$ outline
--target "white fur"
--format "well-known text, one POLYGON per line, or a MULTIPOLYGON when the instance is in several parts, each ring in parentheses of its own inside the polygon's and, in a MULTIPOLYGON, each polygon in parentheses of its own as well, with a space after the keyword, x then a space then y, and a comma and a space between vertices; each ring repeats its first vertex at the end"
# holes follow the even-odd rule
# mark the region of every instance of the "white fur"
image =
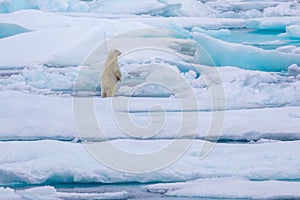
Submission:
POLYGON ((115 93, 117 88, 117 84, 120 80, 121 82, 121 73, 117 59, 120 54, 121 56, 121 52, 119 50, 115 49, 110 51, 106 60, 104 70, 101 77, 101 95, 103 98, 107 97, 111 97, 115 96, 115 93))

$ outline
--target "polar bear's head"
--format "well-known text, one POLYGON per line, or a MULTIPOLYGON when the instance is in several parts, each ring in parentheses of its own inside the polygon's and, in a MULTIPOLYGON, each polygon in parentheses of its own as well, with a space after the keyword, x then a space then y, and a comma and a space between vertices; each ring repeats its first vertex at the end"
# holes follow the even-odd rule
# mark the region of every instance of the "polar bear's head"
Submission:
POLYGON ((120 55, 121 55, 121 52, 117 49, 113 49, 109 52, 109 56, 112 56, 116 58, 120 55))

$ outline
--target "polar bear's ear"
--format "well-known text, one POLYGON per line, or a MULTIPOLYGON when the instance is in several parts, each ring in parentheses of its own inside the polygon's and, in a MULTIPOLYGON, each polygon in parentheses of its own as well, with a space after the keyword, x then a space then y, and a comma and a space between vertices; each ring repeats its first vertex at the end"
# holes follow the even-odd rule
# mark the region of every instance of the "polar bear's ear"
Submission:
POLYGON ((113 51, 117 56, 121 55, 121 53, 118 49, 114 49, 113 51))

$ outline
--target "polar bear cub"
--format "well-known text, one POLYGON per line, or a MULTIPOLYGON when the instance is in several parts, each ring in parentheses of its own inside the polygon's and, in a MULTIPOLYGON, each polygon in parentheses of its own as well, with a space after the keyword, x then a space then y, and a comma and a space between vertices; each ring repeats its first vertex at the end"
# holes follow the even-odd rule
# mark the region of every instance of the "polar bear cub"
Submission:
POLYGON ((117 88, 117 84, 120 80, 121 82, 121 73, 117 59, 120 54, 121 56, 121 52, 117 49, 114 49, 110 51, 107 58, 105 62, 104 70, 101 77, 101 95, 103 98, 108 97, 113 97, 115 94, 117 88))

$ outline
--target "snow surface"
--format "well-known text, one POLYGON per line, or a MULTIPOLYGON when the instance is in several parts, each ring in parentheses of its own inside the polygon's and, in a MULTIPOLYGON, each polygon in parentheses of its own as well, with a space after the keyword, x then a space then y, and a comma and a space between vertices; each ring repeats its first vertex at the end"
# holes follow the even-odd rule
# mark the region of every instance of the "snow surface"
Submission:
MULTIPOLYGON (((134 123, 142 126, 149 124, 149 120, 156 120, 165 119, 166 121, 163 127, 153 138, 162 139, 177 137, 176 136, 180 127, 184 127, 185 133, 180 137, 187 138, 195 137, 200 138, 230 140, 244 140, 249 141, 263 139, 294 140, 300 138, 299 107, 260 108, 254 109, 243 109, 244 104, 239 108, 235 104, 230 110, 230 104, 228 106, 222 132, 207 134, 209 126, 212 122, 212 117, 219 111, 214 111, 209 101, 199 99, 196 104, 188 105, 192 102, 187 99, 167 98, 133 98, 121 97, 115 100, 109 99, 93 98, 82 98, 78 97, 79 100, 90 101, 94 102, 94 106, 97 120, 97 126, 100 126, 107 138, 111 139, 122 138, 133 138, 123 133, 122 129, 123 125, 118 123, 129 119, 133 120, 133 124, 127 124, 128 127, 135 127, 134 123), (183 124, 181 121, 182 116, 189 117, 198 117, 200 126, 196 129, 188 124, 183 124), (153 112, 157 114, 154 116, 148 116, 153 112), (182 107, 178 101, 187 106, 182 107)), ((46 96, 30 94, 26 94, 15 92, 0 92, 0 102, 1 106, 0 120, 1 124, 5 124, 0 131, 0 136, 1 140, 33 140, 42 139, 73 140, 79 137, 73 115, 82 112, 75 109, 71 97, 46 96)), ((81 139, 97 140, 105 138, 99 135, 91 138, 85 138, 85 136, 81 139)), ((138 137, 143 137, 143 133, 138 133, 138 137)))
POLYGON ((19 66, 26 66, 42 64, 53 66, 75 65, 79 63, 82 63, 88 53, 95 43, 99 43, 104 40, 102 30, 98 28, 88 27, 70 27, 60 29, 36 31, 3 39, 0 44, 2 49, 1 54, 2 66, 10 66, 14 67, 19 66), (13 51, 16 56, 10 56, 13 51), (86 34, 82 35, 83 31, 86 34))
POLYGON ((16 200, 20 200, 22 199, 19 195, 15 194, 14 190, 10 188, 5 188, 1 187, 0 190, 0 197, 3 199, 16 200))
MULTIPOLYGON (((23 141, 9 142, 2 142, 0 148, 2 153, 0 157, 0 178, 2 185, 11 186, 15 184, 31 184, 70 183, 113 183, 136 182, 169 182, 193 180, 200 178, 226 177, 233 176, 244 177, 249 179, 266 180, 296 180, 300 178, 299 163, 299 141, 285 142, 268 142, 249 144, 217 144, 206 158, 200 159, 200 153, 204 147, 205 142, 198 140, 175 140, 179 145, 189 141, 193 143, 183 155, 171 165, 162 169, 147 173, 133 173, 121 172, 108 167, 95 159, 92 155, 88 153, 83 144, 57 141, 43 140, 44 141, 21 142, 23 141)), ((163 148, 173 140, 115 140, 110 142, 92 143, 95 145, 105 145, 111 143, 121 150, 135 154, 143 153, 148 154, 163 148)), ((123 159, 123 164, 129 166, 132 164, 123 159)), ((175 153, 176 149, 170 149, 169 154, 175 153)), ((148 164, 153 161, 147 161, 148 164)))
POLYGON ((224 1, 220 0, 155 0, 134 2, 130 0, 42 0, 0 0, 0 187, 0 199, 121 199, 132 198, 129 190, 80 192, 75 189, 70 192, 62 191, 50 185, 65 183, 149 183, 158 182, 163 184, 146 186, 147 191, 161 193, 161 197, 176 196, 211 198, 299 198, 299 181, 300 97, 300 32, 299 1, 267 0, 263 1, 249 0, 224 1), (122 51, 119 61, 123 77, 118 89, 116 98, 100 99, 99 79, 107 51, 115 47, 122 51), (144 155, 163 152, 166 157, 154 157, 161 162, 146 162, 145 168, 151 171, 147 173, 129 173, 143 165, 130 160, 106 148, 110 144, 132 155, 144 155), (115 170, 105 162, 98 162, 87 148, 97 147, 114 155, 106 154, 103 158, 120 159, 123 170, 115 170), (166 165, 165 161, 177 154, 181 156, 166 165), (177 150, 168 148, 171 143, 178 144, 177 150), (182 149, 183 144, 189 144, 186 149, 182 149), (208 142, 217 140, 219 144, 208 142), (93 115, 86 115, 89 110, 93 115))
POLYGON ((300 194, 299 192, 300 182, 274 181, 253 181, 246 179, 232 177, 234 178, 208 178, 200 179, 192 181, 179 183, 172 183, 151 185, 146 187, 148 191, 152 192, 161 193, 170 196, 200 197, 205 198, 224 198, 263 199, 280 199, 299 198, 300 194))
POLYGON ((24 9, 34 9, 53 12, 85 12, 100 13, 119 14, 150 15, 157 16, 155 15, 166 16, 205 16, 209 15, 214 16, 221 16, 234 18, 235 17, 260 17, 264 16, 268 17, 273 16, 296 16, 300 14, 296 11, 300 6, 298 1, 282 1, 278 0, 268 1, 238 1, 206 0, 201 1, 191 0, 186 1, 178 0, 166 0, 162 1, 158 0, 153 0, 145 2, 132 2, 127 0, 99 1, 93 1, 65 0, 57 1, 47 0, 43 1, 33 0, 29 1, 21 0, 4 0, 0 2, 1 7, 0 12, 4 13, 8 13, 24 9))
POLYGON ((57 200, 66 199, 100 199, 98 200, 104 199, 108 200, 109 199, 126 199, 130 196, 124 191, 125 192, 105 193, 79 193, 61 192, 57 191, 54 187, 48 186, 43 186, 45 187, 40 187, 27 189, 19 190, 14 190, 7 188, 0 188, 0 197, 2 197, 9 200, 19 200, 23 199, 34 200, 38 199, 41 200, 48 200, 53 199, 57 200))
POLYGON ((86 2, 77 0, 73 1, 69 0, 55 1, 39 1, 35 0, 31 1, 19 1, 14 0, 10 1, 4 1, 0 2, 1 6, 0 12, 8 13, 16 11, 23 9, 34 9, 46 11, 57 12, 88 12, 106 14, 131 14, 140 15, 144 14, 156 16, 156 15, 169 16, 202 16, 214 13, 211 9, 200 2, 194 0, 184 1, 178 0, 174 0, 162 1, 152 0, 145 2, 139 2, 124 0, 110 0, 86 2))
MULTIPOLYGON (((80 65, 92 50, 98 45, 102 43, 105 37, 111 37, 131 30, 135 30, 152 26, 162 26, 170 28, 180 35, 174 37, 192 37, 190 33, 185 32, 181 27, 186 28, 200 27, 204 28, 217 29, 229 27, 236 28, 242 28, 248 23, 249 28, 267 28, 275 24, 267 25, 270 23, 276 21, 277 26, 287 26, 287 34, 293 37, 297 34, 296 30, 292 31, 293 24, 299 23, 299 18, 293 18, 284 21, 280 18, 276 18, 269 22, 264 18, 253 21, 249 20, 248 22, 243 20, 215 18, 210 19, 192 18, 173 18, 153 19, 149 18, 123 19, 114 20, 110 19, 78 17, 71 17, 37 11, 29 10, 8 14, 4 14, 0 19, 1 24, 10 24, 10 26, 4 26, 3 31, 6 35, 15 30, 15 26, 21 27, 25 29, 34 30, 23 34, 19 30, 15 36, 3 38, 0 46, 1 58, 0 67, 30 66, 37 64, 53 65, 58 67, 67 66, 80 65), (10 56, 13 51, 17 54, 17 59, 10 56)), ((272 52, 264 51, 258 48, 250 47, 242 45, 235 45, 215 40, 207 36, 204 38, 196 33, 195 39, 200 45, 206 49, 213 60, 215 64, 223 66, 236 66, 253 69, 275 71, 286 70, 289 65, 299 63, 299 55, 285 54, 276 51, 272 52), (224 48, 240 53, 245 59, 236 60, 225 54, 223 55, 229 58, 224 61, 221 57, 215 56, 215 52, 209 49, 215 49, 220 46, 224 46, 224 48), (268 55, 268 60, 265 58, 261 55, 268 55), (207 39, 209 46, 205 42, 207 39), (251 52, 252 57, 248 56, 251 52)), ((196 49, 196 41, 190 48, 196 49)), ((214 32, 208 31, 209 36, 214 32)), ((196 32, 200 29, 192 29, 196 32)), ((198 63, 199 59, 195 58, 198 63)), ((218 34, 222 33, 220 30, 218 34)))

